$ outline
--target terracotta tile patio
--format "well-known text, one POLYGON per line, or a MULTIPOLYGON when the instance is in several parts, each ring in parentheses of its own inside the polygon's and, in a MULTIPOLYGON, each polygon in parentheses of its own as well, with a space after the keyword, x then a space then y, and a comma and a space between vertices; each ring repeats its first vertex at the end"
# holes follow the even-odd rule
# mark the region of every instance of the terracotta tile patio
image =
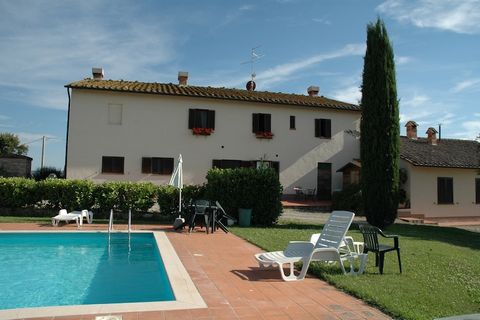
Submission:
MULTIPOLYGON (((260 251, 257 247, 231 234, 226 234, 221 231, 208 235, 202 229, 190 234, 184 232, 173 232, 169 226, 146 225, 135 225, 134 230, 162 230, 166 232, 169 239, 208 307, 204 309, 122 313, 123 320, 174 319, 391 319, 389 317, 359 300, 339 291, 325 282, 311 277, 299 282, 282 282, 278 270, 266 271, 259 271, 252 255, 260 251)), ((4 223, 0 225, 0 230, 49 230, 53 231, 57 229, 47 225, 31 223, 4 223)), ((95 315, 78 315, 78 316, 43 318, 52 320, 67 319, 94 319, 95 315)), ((107 225, 84 225, 83 230, 105 230, 107 225)), ((76 230, 75 225, 58 226, 58 230, 76 230)), ((126 227, 115 225, 116 230, 126 227)))

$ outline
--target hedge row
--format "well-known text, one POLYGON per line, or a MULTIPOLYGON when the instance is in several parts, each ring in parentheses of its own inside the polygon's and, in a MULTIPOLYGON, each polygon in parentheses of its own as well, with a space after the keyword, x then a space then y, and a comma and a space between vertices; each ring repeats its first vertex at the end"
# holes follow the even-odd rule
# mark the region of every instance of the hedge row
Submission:
POLYGON ((0 207, 9 208, 22 208, 55 209, 65 208, 69 211, 88 208, 94 209, 100 212, 107 212, 111 209, 126 212, 130 208, 135 212, 146 212, 158 201, 163 212, 170 210, 175 204, 175 199, 179 192, 171 186, 156 186, 152 183, 106 182, 98 185, 86 180, 75 180, 49 179, 37 182, 33 179, 19 178, 0 178, 0 207))
POLYGON ((282 210, 281 201, 282 189, 276 172, 272 168, 267 168, 254 170, 247 168, 242 168, 238 169, 212 169, 207 173, 206 197, 212 200, 218 200, 227 212, 238 219, 238 208, 247 208, 252 209, 252 224, 257 225, 270 225, 277 222, 279 216, 282 210))
MULTIPOLYGON (((172 214, 178 207, 178 189, 167 185, 157 186, 151 183, 111 182, 96 184, 86 180, 74 180, 50 179, 39 181, 23 178, 0 178, 0 208, 17 209, 23 208, 56 210, 64 208, 70 211, 88 208, 100 213, 106 213, 113 209, 118 212, 126 212, 131 208, 133 212, 146 212, 158 204, 161 214, 172 214)), ((220 202, 228 214, 238 218, 238 208, 253 208, 252 223, 258 225, 270 225, 276 222, 281 212, 281 197, 282 189, 275 171, 269 168, 256 170, 245 168, 239 169, 213 169, 208 172, 207 177, 208 183, 203 186, 185 186, 182 192, 183 203, 188 203, 193 199, 205 198, 220 202)))

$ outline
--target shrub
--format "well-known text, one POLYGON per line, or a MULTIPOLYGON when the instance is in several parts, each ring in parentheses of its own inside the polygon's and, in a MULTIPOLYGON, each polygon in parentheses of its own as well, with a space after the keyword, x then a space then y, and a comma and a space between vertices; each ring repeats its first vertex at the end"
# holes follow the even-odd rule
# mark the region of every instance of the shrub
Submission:
POLYGON ((31 179, 21 178, 0 178, 0 207, 9 208, 18 208, 31 207, 36 203, 38 199, 36 196, 36 185, 35 181, 31 179))
POLYGON ((61 169, 58 169, 54 167, 44 167, 42 168, 36 169, 32 174, 35 180, 39 181, 42 180, 52 177, 52 175, 55 175, 55 178, 63 178, 63 173, 61 169))
POLYGON ((332 198, 332 210, 345 210, 354 212, 358 215, 363 215, 362 197, 360 185, 356 184, 348 186, 341 191, 337 191, 333 193, 332 198))
POLYGON ((237 169, 211 169, 207 174, 207 182, 205 193, 207 198, 213 200, 218 200, 227 212, 234 217, 238 218, 238 208, 252 208, 252 223, 256 225, 269 225, 276 223, 282 209, 280 200, 282 191, 276 172, 270 168, 255 169, 245 168, 239 168, 237 169))

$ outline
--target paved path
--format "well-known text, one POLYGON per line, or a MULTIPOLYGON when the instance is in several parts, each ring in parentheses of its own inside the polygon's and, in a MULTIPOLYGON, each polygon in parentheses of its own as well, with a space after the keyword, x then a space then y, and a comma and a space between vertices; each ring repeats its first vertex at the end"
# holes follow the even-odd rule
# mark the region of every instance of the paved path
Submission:
MULTIPOLYGON (((323 281, 312 277, 296 282, 286 282, 282 281, 278 270, 268 271, 260 270, 253 257, 260 249, 238 237, 230 233, 226 234, 221 231, 208 235, 202 230, 189 234, 185 232, 172 232, 171 227, 163 226, 134 225, 135 230, 165 230, 169 239, 208 307, 204 309, 123 313, 123 320, 176 319, 343 319, 389 319, 391 318, 360 300, 340 291, 323 281)), ((45 231, 66 230, 77 231, 73 224, 56 228, 46 225, 30 223, 0 223, 0 230, 40 230, 45 231)), ((52 320, 83 319, 93 320, 95 315, 78 315, 65 317, 43 318, 52 320)), ((84 225, 83 230, 105 230, 106 225, 84 225)), ((126 226, 114 225, 117 230, 126 226)))

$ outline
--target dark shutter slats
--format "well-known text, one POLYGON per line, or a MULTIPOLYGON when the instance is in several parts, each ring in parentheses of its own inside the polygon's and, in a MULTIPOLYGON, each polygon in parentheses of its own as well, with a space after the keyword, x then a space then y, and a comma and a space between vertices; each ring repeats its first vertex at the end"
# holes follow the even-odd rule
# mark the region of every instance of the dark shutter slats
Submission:
POLYGON ((151 173, 152 171, 152 163, 151 158, 147 157, 143 157, 145 158, 142 158, 142 173, 151 173))
POLYGON ((264 131, 267 132, 271 132, 271 114, 264 114, 264 131))
POLYGON ((195 109, 189 109, 189 122, 188 127, 189 129, 193 129, 194 127, 195 111, 195 109))
POLYGON ((315 119, 315 137, 320 137, 320 119, 315 119))
POLYGON ((260 114, 258 114, 254 113, 253 115, 252 113, 252 132, 255 133, 256 133, 260 131, 259 127, 260 121, 259 122, 260 114))
POLYGON ((215 128, 215 111, 213 110, 208 110, 207 119, 207 127, 214 130, 215 128))
POLYGON ((325 124, 324 127, 325 127, 324 132, 324 137, 329 138, 331 138, 331 120, 329 119, 325 119, 324 124, 325 124))
POLYGON ((295 116, 290 116, 290 129, 294 129, 296 128, 295 125, 295 116))
POLYGON ((476 186, 475 184, 476 192, 476 204, 480 204, 480 178, 476 178, 476 186))

